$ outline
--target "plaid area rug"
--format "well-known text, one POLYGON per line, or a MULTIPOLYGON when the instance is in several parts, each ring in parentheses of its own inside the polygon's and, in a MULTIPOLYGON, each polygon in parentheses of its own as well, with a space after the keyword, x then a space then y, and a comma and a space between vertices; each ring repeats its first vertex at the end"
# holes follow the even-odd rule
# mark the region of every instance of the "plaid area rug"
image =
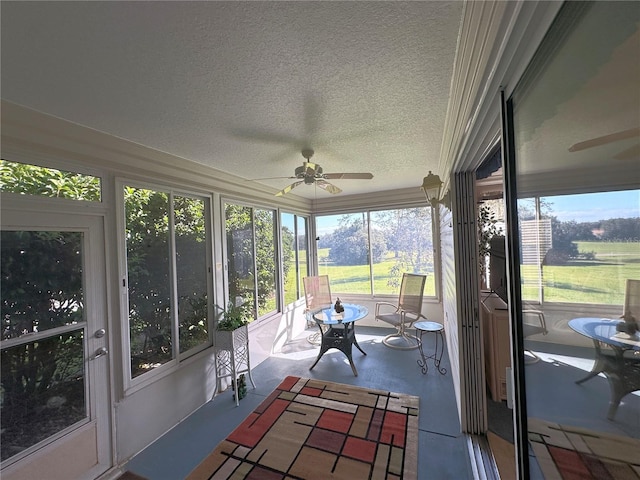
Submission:
POLYGON ((189 474, 188 480, 247 479, 266 480, 285 479, 347 479, 386 478, 413 480, 417 478, 418 426, 419 397, 379 390, 373 390, 337 383, 289 376, 258 407, 189 474))
POLYGON ((581 480, 585 479, 608 480, 640 480, 640 440, 571 426, 562 425, 535 418, 528 418, 529 441, 546 480, 581 480))

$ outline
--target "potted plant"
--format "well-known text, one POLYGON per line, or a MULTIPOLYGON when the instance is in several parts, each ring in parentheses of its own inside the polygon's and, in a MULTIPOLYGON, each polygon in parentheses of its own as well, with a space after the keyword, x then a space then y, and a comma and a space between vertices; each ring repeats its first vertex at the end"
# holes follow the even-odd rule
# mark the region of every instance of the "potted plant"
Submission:
POLYGON ((225 310, 217 305, 215 306, 218 311, 216 318, 216 328, 214 332, 214 345, 219 348, 232 351, 240 347, 245 346, 248 340, 248 333, 247 326, 249 322, 250 311, 246 304, 242 304, 238 306, 230 302, 225 310))

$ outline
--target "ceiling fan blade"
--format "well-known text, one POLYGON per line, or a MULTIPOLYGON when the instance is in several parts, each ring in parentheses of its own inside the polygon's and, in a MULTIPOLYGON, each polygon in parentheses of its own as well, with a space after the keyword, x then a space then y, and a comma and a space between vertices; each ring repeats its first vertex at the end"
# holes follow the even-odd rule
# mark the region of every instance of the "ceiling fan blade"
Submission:
POLYGON ((573 145, 569 148, 569 152, 575 152, 598 146, 617 141, 640 136, 640 128, 637 127, 626 130, 580 142, 573 145))
POLYGON ((274 180, 277 179, 295 179, 298 177, 292 176, 280 176, 278 177, 272 177, 256 178, 248 179, 246 180, 253 181, 274 180))
POLYGON ((301 143, 301 139, 275 131, 255 129, 237 128, 239 127, 232 127, 228 129, 228 133, 234 137, 244 140, 260 142, 293 145, 297 145, 301 143))
POLYGON ((302 181, 298 181, 293 183, 282 190, 276 193, 275 196, 282 196, 288 193, 296 187, 301 184, 305 182, 302 181))
POLYGON ((620 160, 627 160, 640 157, 640 143, 639 143, 613 156, 613 158, 620 160))
POLYGON ((369 173, 326 173, 321 176, 325 179, 372 179, 374 174, 369 173))
POLYGON ((316 185, 319 187, 332 194, 337 194, 342 192, 342 190, 334 185, 321 179, 316 181, 316 185))

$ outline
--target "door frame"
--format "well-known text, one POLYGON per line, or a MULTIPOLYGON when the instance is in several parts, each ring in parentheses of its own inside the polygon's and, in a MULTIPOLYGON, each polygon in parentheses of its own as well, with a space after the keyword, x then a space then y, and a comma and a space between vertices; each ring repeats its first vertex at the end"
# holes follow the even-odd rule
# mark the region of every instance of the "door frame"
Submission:
POLYGON ((31 230, 78 231, 83 233, 83 258, 86 323, 84 330, 84 343, 88 418, 84 423, 68 427, 44 442, 20 459, 6 461, 2 473, 3 479, 39 478, 44 474, 46 478, 63 478, 94 479, 113 467, 112 395, 112 368, 113 334, 108 317, 108 298, 105 238, 105 217, 103 213, 83 210, 80 214, 68 210, 63 213, 49 202, 34 202, 26 201, 27 208, 23 208, 3 195, 2 230, 31 230), (103 347, 107 349, 108 354, 94 359, 96 351, 103 347), (104 329, 107 334, 99 338, 94 334, 100 329, 104 329), (88 459, 85 466, 79 460, 84 458, 88 459), (80 454, 80 448, 86 448, 85 454, 80 454))

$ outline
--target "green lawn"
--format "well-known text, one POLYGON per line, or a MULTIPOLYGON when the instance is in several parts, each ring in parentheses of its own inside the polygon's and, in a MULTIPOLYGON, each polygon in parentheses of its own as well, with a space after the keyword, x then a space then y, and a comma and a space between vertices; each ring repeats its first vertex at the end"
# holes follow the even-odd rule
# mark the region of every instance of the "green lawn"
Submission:
MULTIPOLYGON (((550 302, 585 303, 623 305, 625 282, 628 278, 640 279, 640 242, 577 242, 580 253, 594 252, 595 260, 573 261, 561 266, 543 266, 544 300, 550 302)), ((368 265, 345 266, 337 266, 326 261, 329 249, 319 249, 320 274, 330 275, 332 293, 336 295, 349 293, 369 294, 371 290, 369 281, 370 273, 368 265)), ((374 265, 374 287, 376 294, 398 294, 398 287, 389 285, 390 271, 394 264, 393 258, 388 258, 384 261, 374 265)), ((295 278, 291 272, 286 280, 287 304, 295 300, 295 278)), ((536 300, 539 296, 535 285, 523 285, 523 295, 525 299, 536 300)), ((435 296, 435 284, 434 277, 431 273, 427 279, 425 295, 435 296)), ((524 265, 521 272, 525 278, 535 277, 535 266, 524 265)), ((295 271, 293 264, 290 272, 295 271)))
MULTIPOLYGON (((625 280, 629 278, 640 279, 640 242, 576 242, 581 253, 593 252, 596 260, 586 261, 573 261, 566 265, 558 266, 543 266, 544 301, 552 302, 588 303, 601 304, 622 305, 624 301, 625 280)), ((537 290, 535 286, 524 286, 523 295, 525 299, 537 299, 537 290)), ((535 267, 525 265, 521 267, 523 276, 529 278, 535 275, 535 267)))

